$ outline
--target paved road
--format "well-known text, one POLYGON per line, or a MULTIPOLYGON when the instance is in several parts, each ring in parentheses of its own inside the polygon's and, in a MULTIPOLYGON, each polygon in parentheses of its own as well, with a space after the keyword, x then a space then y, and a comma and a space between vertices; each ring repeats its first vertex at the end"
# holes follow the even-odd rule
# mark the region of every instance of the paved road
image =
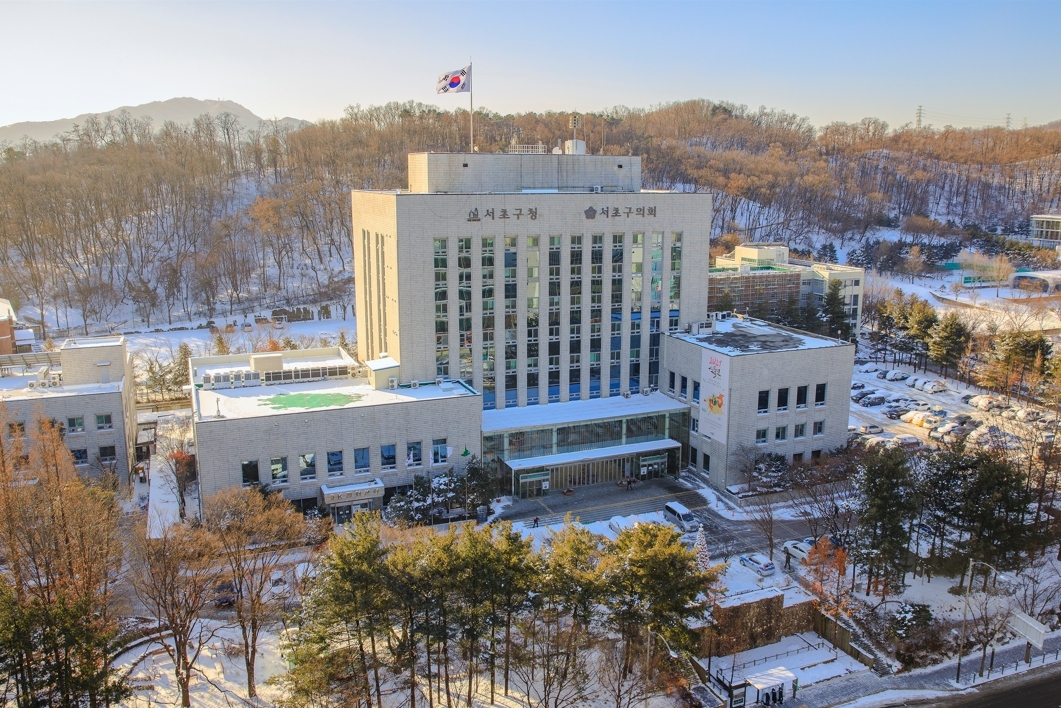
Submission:
POLYGON ((1048 707, 1061 706, 1061 664, 1037 669, 978 688, 976 692, 941 701, 937 700, 931 704, 945 708, 1015 708, 1019 706, 1039 706, 1048 707))

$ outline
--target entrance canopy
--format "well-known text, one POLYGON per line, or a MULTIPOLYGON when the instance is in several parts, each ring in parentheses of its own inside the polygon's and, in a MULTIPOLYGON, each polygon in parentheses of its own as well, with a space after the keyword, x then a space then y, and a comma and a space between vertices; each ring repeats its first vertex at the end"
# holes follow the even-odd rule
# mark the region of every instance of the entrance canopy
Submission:
POLYGON ((674 449, 679 449, 682 445, 674 440, 665 439, 661 440, 606 447, 588 450, 528 458, 504 462, 514 472, 545 467, 574 464, 630 455, 674 449))

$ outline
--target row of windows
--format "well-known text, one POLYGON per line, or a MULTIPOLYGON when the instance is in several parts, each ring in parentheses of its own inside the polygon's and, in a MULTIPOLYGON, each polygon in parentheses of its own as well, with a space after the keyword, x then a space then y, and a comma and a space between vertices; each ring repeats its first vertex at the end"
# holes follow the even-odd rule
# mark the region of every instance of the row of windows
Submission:
MULTIPOLYGON (((672 394, 677 393, 681 399, 687 399, 689 391, 689 379, 685 375, 678 377, 675 372, 671 371, 668 378, 668 391, 672 394), (677 381, 680 381, 680 385, 676 387, 677 381)), ((692 401, 700 401, 700 382, 692 379, 692 401)))
MULTIPOLYGON (((259 460, 245 460, 241 462, 242 483, 245 487, 263 482, 273 485, 285 485, 290 483, 289 459, 286 455, 269 458, 269 473, 267 479, 261 479, 259 460)), ((304 453, 297 456, 299 482, 313 482, 317 480, 318 457, 316 453, 304 453)), ((323 458, 328 479, 341 478, 347 473, 343 450, 327 452, 323 458)), ((415 469, 423 466, 423 443, 419 441, 406 443, 406 469, 415 469)), ((385 444, 380 446, 380 456, 381 472, 397 470, 397 444, 385 444)), ((369 447, 353 449, 353 474, 368 474, 371 468, 369 447)), ((432 466, 446 464, 448 460, 447 438, 432 439, 430 458, 432 466)))
MULTIPOLYGON (((774 438, 775 442, 782 442, 788 440, 788 425, 783 426, 777 426, 774 430, 774 438)), ((769 428, 756 429, 756 436, 755 441, 757 445, 764 445, 768 443, 769 433, 769 428)), ((802 439, 806 437, 806 423, 799 423, 792 426, 793 430, 793 439, 802 439)), ((819 436, 824 435, 824 421, 814 421, 812 431, 813 436, 819 436)))
MULTIPOLYGON (((789 410, 790 388, 779 388, 776 394, 776 412, 784 412, 789 410)), ((770 413, 770 390, 762 390, 758 392, 757 413, 761 415, 770 413)), ((796 394, 795 408, 798 410, 807 409, 809 387, 805 385, 797 387, 796 394)), ((820 383, 815 386, 814 407, 825 407, 826 397, 826 383, 820 383)))
MULTIPOLYGON (((710 456, 706 453, 702 453, 702 468, 699 461, 700 455, 698 449, 693 446, 690 450, 690 466, 695 469, 701 469, 705 472, 710 472, 710 456)), ((797 465, 802 463, 804 459, 804 452, 792 453, 791 463, 797 465)), ((821 449, 811 450, 810 456, 811 460, 820 460, 822 453, 821 449)))
MULTIPOLYGON (((83 415, 66 418, 66 433, 84 433, 86 429, 83 415)), ((100 431, 105 431, 114 430, 112 414, 95 414, 95 430, 100 431)), ((21 421, 17 421, 8 424, 8 434, 12 437, 25 437, 25 422, 21 421)))
MULTIPOLYGON (((100 463, 111 463, 117 461, 116 446, 100 446, 98 449, 98 458, 100 463)), ((78 466, 84 466, 89 464, 89 456, 87 448, 70 449, 73 458, 74 464, 78 466)))

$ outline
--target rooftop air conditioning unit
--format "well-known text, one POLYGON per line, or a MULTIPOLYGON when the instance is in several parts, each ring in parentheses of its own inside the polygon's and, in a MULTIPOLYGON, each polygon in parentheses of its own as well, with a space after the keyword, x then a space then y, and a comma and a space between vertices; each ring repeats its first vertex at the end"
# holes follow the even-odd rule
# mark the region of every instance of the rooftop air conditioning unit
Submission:
POLYGON ((411 388, 416 389, 418 389, 420 384, 419 385, 419 381, 415 380, 413 380, 410 384, 411 388))
POLYGON ((439 376, 435 378, 435 383, 438 387, 442 385, 444 381, 444 377, 439 376))
POLYGON ((388 388, 391 390, 398 390, 398 379, 395 377, 390 377, 388 380, 388 388))
POLYGON ((624 399, 625 398, 630 398, 631 396, 631 392, 629 391, 624 391, 622 395, 624 399))
POLYGON ((49 375, 49 383, 51 387, 59 387, 62 383, 62 378, 61 373, 54 372, 49 375))
POLYGON ((646 388, 642 388, 642 395, 647 396, 651 395, 652 391, 650 387, 644 387, 646 388))
POLYGON ((592 186, 591 188, 591 192, 595 194, 599 194, 602 190, 601 186, 592 186))
POLYGON ((202 383, 203 387, 209 389, 213 388, 213 378, 211 374, 207 373, 208 374, 203 374, 202 379, 202 383))
POLYGON ((28 382, 27 386, 29 389, 33 389, 38 387, 38 383, 36 380, 32 380, 28 382))

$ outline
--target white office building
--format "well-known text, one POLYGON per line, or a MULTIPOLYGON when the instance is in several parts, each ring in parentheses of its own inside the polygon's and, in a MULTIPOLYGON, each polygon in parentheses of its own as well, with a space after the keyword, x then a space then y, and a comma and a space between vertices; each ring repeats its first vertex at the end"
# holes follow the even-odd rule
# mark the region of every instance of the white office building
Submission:
POLYGON ((65 428, 64 440, 71 452, 74 463, 81 473, 91 477, 113 471, 123 485, 129 483, 137 434, 134 379, 125 337, 111 337, 67 339, 58 351, 0 355, 0 401, 6 406, 12 427, 6 434, 24 435, 36 415, 56 421, 65 428))
POLYGON ((761 453, 775 453, 794 463, 814 460, 823 453, 846 446, 854 352, 854 344, 776 325, 764 321, 715 313, 709 320, 691 325, 689 331, 669 335, 665 340, 662 391, 688 405, 690 412, 689 465, 707 474, 714 486, 723 487, 746 484, 749 465, 761 453))
POLYGON ((190 358, 193 402, 193 426, 200 476, 201 499, 227 487, 263 485, 280 492, 302 509, 323 505, 337 523, 346 522, 357 509, 379 509, 390 495, 411 485, 415 474, 428 476, 461 467, 471 454, 480 455, 481 396, 461 381, 403 381, 399 364, 390 358, 360 364, 338 347, 304 350, 190 358))

